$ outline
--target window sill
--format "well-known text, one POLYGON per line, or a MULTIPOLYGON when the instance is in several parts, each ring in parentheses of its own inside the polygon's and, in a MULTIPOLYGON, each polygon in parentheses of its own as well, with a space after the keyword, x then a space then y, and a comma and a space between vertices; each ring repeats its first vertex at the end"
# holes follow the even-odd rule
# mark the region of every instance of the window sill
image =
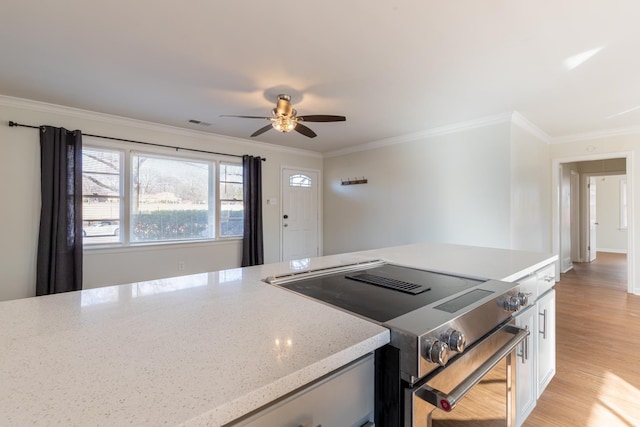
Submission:
POLYGON ((213 240, 181 241, 155 242, 132 243, 128 245, 120 244, 99 244, 83 247, 83 252, 94 254, 120 252, 129 252, 148 251, 198 247, 215 246, 233 244, 241 244, 243 238, 239 237, 232 237, 213 240))

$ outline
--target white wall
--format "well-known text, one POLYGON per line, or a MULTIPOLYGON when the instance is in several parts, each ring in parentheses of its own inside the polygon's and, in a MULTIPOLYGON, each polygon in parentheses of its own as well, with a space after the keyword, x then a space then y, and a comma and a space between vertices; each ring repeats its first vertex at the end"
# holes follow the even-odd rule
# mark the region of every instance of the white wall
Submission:
POLYGON ((324 162, 324 221, 325 229, 324 242, 326 254, 424 241, 446 242, 497 247, 510 247, 510 122, 504 122, 483 127, 327 158, 324 162), (340 186, 341 179, 363 176, 369 180, 367 185, 340 186))
POLYGON ((627 229, 620 229, 620 185, 621 181, 626 179, 626 175, 616 175, 612 176, 598 176, 596 179, 596 217, 598 222, 597 231, 597 251, 620 253, 627 253, 627 229))
POLYGON ((466 128, 416 140, 326 158, 324 163, 325 189, 324 197, 325 253, 329 254, 423 241, 430 241, 549 252, 551 248, 550 160, 548 143, 509 118, 470 129, 466 128), (369 181, 366 185, 340 186, 341 179, 364 176, 369 181))
POLYGON ((547 142, 542 140, 518 125, 512 123, 511 130, 511 156, 510 160, 511 172, 510 180, 511 190, 511 249, 549 252, 551 248, 551 178, 550 169, 549 146, 547 142))
MULTIPOLYGON (((32 125, 44 124, 80 130, 88 133, 233 154, 248 154, 266 157, 267 161, 263 165, 263 210, 265 253, 265 262, 279 261, 280 231, 280 205, 266 205, 266 198, 280 198, 280 170, 282 165, 321 170, 323 161, 319 154, 306 151, 286 149, 271 145, 223 137, 187 130, 0 96, 0 148, 3 154, 0 158, 0 193, 3 197, 3 207, 0 218, 3 229, 0 239, 0 300, 5 300, 33 296, 35 292, 35 266, 40 203, 39 140, 38 130, 25 128, 11 128, 7 126, 9 120, 32 125)), ((236 267, 240 264, 241 245, 239 241, 189 244, 175 244, 138 248, 85 250, 84 265, 84 288, 123 283, 236 267), (178 271, 178 261, 185 261, 185 271, 178 271)))

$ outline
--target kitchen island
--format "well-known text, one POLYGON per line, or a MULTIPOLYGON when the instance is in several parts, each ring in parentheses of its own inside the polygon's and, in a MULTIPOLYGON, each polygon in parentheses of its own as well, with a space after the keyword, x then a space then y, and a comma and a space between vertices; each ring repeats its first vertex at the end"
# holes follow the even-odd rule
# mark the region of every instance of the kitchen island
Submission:
POLYGON ((389 342, 389 331, 378 325, 265 283, 260 279, 280 274, 378 259, 407 266, 495 279, 512 280, 527 276, 556 258, 547 254, 439 244, 419 244, 157 280, 0 303, 0 425, 150 425, 220 426, 261 407, 368 354, 389 342))

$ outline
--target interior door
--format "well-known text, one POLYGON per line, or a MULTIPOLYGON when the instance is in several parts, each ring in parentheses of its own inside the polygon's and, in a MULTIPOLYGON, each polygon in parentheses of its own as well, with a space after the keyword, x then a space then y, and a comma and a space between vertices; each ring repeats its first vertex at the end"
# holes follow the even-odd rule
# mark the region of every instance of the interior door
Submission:
POLYGON ((318 172, 289 169, 283 169, 281 187, 282 185, 282 261, 288 261, 319 256, 319 214, 318 210, 319 184, 318 172))
POLYGON ((571 217, 571 260, 574 262, 581 262, 580 253, 580 181, 580 177, 578 173, 572 170, 571 173, 571 182, 570 186, 571 198, 571 205, 570 209, 571 217))
POLYGON ((588 262, 593 262, 596 258, 596 253, 597 245, 596 247, 597 225, 598 225, 596 215, 596 178, 592 176, 589 179, 589 222, 588 257, 588 262))

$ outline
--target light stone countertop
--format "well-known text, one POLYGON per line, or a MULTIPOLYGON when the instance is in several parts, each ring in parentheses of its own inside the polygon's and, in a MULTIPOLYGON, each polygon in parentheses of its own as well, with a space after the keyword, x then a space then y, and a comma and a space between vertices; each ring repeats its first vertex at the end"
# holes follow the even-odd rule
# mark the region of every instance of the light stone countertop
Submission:
POLYGON ((307 260, 192 275, 5 302, 0 305, 0 425, 114 426, 119 425, 220 426, 262 406, 388 343, 390 334, 385 328, 263 282, 261 278, 286 272, 327 267, 378 258, 409 266, 490 278, 515 280, 555 260, 551 255, 449 245, 421 244, 315 258, 307 260))

